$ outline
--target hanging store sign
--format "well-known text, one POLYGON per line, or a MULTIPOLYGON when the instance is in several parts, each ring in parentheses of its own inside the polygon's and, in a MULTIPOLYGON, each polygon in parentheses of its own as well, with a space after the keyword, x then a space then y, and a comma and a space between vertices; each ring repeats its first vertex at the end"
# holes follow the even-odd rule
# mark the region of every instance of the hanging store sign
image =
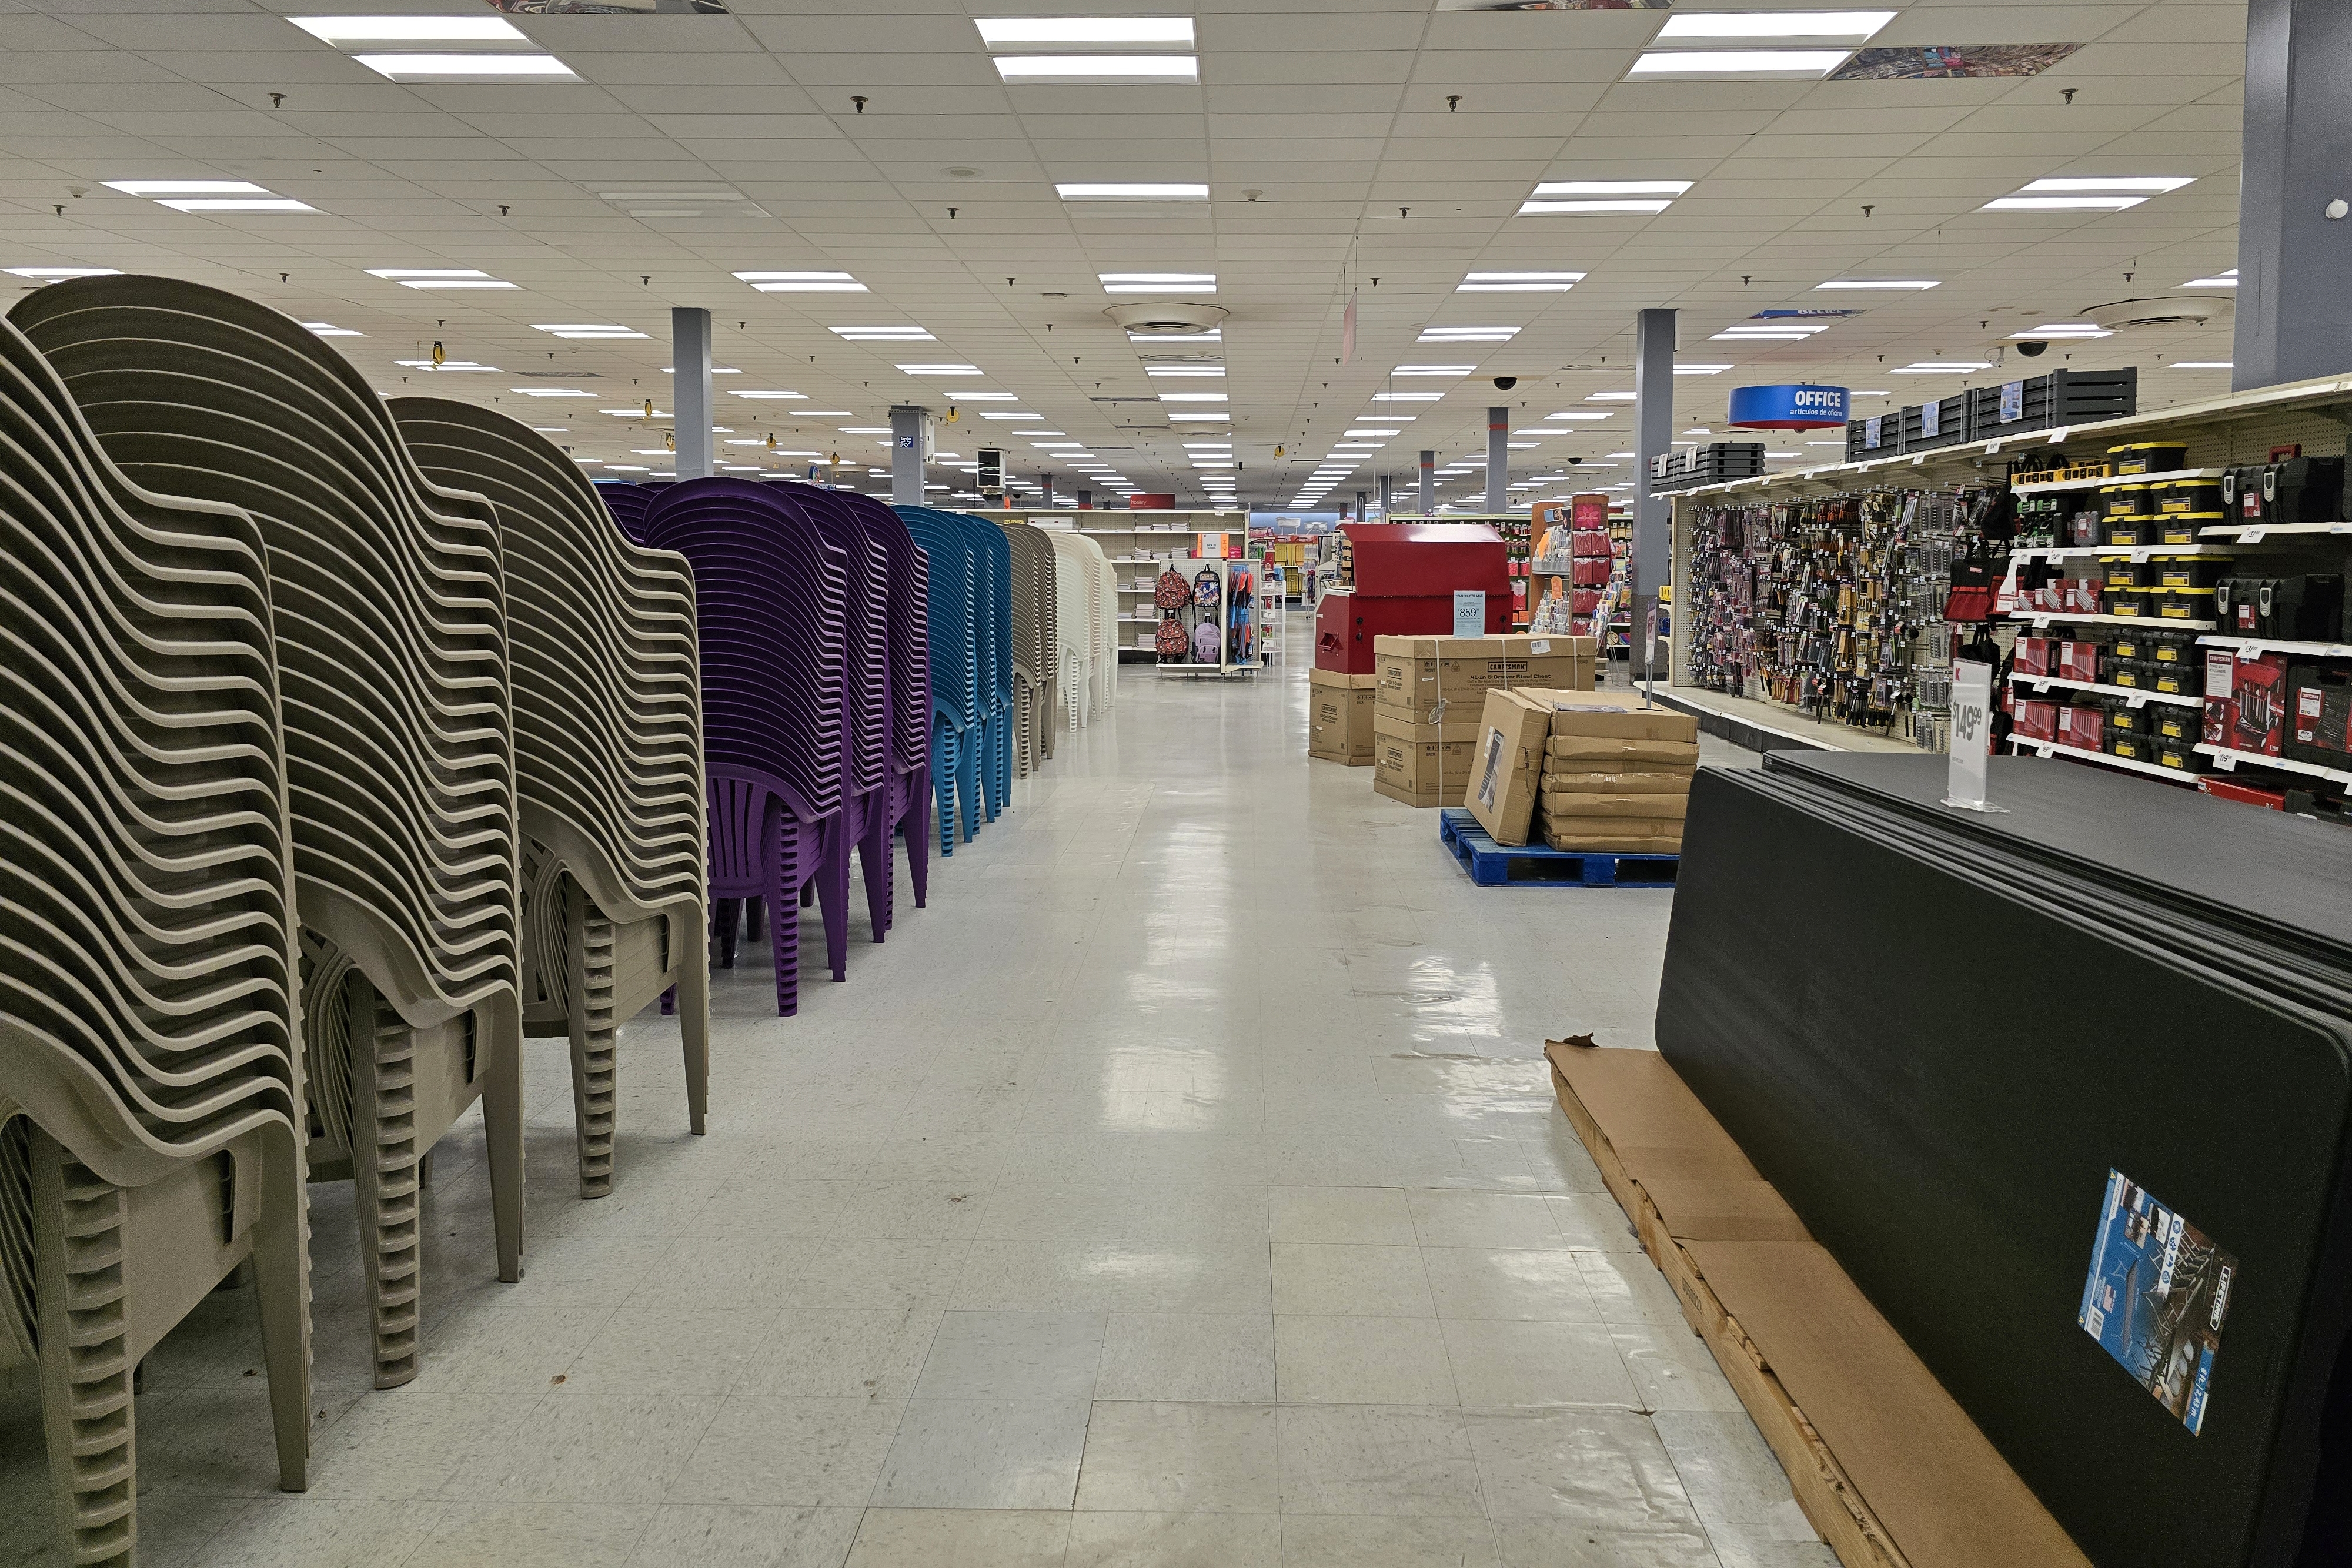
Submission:
POLYGON ((1808 430, 1844 425, 1849 416, 1849 393, 1846 388, 1802 384, 1748 386, 1731 391, 1727 423, 1736 427, 1756 429, 1808 430))

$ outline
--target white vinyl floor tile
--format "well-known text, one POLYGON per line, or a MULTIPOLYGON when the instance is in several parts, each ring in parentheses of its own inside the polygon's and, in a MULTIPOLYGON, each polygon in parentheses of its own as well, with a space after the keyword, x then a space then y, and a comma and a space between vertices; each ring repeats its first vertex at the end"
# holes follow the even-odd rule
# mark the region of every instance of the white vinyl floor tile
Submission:
MULTIPOLYGON (((1648 1049, 1670 892, 1475 887, 1435 841, 1435 816, 1375 796, 1370 773, 1305 758, 1307 631, 1294 618, 1290 664, 1234 684, 1180 682, 1128 665, 1115 712, 1074 733, 977 838, 930 862, 929 907, 918 909, 900 850, 894 927, 877 946, 854 887, 847 983, 826 977, 817 912, 802 912, 802 1013, 777 1019, 764 942, 716 978, 709 1135, 687 1133, 677 1027, 650 1009, 623 1029, 614 1192, 578 1199, 565 1041, 527 1046, 527 1276, 497 1282, 480 1121, 467 1117, 436 1147, 424 1208, 423 1371, 409 1387, 373 1391, 349 1184, 313 1186, 314 1387, 310 1492, 278 1494, 250 1290, 218 1291, 148 1357, 137 1413, 142 1560, 153 1568, 442 1568, 470 1563, 749 1568, 1832 1568, 1780 1472, 1556 1109, 1540 1049, 1547 1035, 1648 1049)), ((58 1565, 35 1379, 0 1375, 0 1568, 58 1565)))

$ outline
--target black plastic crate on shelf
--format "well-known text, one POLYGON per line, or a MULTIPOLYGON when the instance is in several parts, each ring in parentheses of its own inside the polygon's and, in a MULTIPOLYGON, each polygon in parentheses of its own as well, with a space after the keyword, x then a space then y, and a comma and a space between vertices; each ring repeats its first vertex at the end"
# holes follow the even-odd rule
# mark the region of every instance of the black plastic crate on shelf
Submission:
POLYGON ((1846 427, 1846 461, 1853 462, 1871 458, 1897 455, 1901 453, 1905 410, 1897 410, 1864 420, 1850 420, 1846 427))
POLYGON ((1655 493, 1759 476, 1764 472, 1764 445, 1760 443, 1715 443, 1665 457, 1662 470, 1653 467, 1652 490, 1655 493))
POLYGON ((1966 443, 1971 439, 1969 427, 1969 394, 1964 392, 1926 404, 1906 406, 1901 411, 1903 452, 1909 453, 1928 451, 1966 443))
POLYGON ((1976 388, 1970 391, 1970 422, 1975 439, 1992 439, 2007 434, 2086 424, 2131 415, 2137 412, 2137 368, 2102 371, 2058 371, 2017 382, 1976 388), (2005 421, 2000 417, 2005 406, 2014 405, 2013 416, 2005 421))

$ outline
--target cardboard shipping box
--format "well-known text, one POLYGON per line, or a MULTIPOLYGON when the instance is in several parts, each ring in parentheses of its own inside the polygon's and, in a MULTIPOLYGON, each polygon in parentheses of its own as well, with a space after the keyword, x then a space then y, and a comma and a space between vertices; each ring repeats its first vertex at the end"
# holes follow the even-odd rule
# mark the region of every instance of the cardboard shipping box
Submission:
POLYGON ((1589 691, 1597 681, 1597 641, 1591 638, 1540 637, 1422 638, 1385 635, 1375 638, 1374 666, 1381 705, 1413 712, 1424 722, 1442 722, 1447 709, 1465 710, 1474 720, 1485 694, 1491 689, 1529 687, 1589 691))
POLYGON ((1546 818, 1543 832, 1544 841, 1551 849, 1577 852, 1634 854, 1677 854, 1681 853, 1683 820, 1546 818))
POLYGON ((1690 769, 1696 765, 1698 727, 1696 716, 1663 708, 1637 709, 1587 700, 1567 694, 1555 703, 1545 766, 1550 772, 1690 769))
POLYGON ((1686 816, 1687 794, 1644 794, 1617 795, 1553 790, 1547 788, 1541 793, 1542 809, 1547 821, 1565 824, 1586 820, 1618 819, 1641 819, 1652 821, 1681 821, 1686 816))
POLYGON ((1474 748, 1467 790, 1463 802, 1498 846, 1516 847, 1528 844, 1537 803, 1546 741, 1552 716, 1546 695, 1517 690, 1495 689, 1487 693, 1474 748))
POLYGON ((1579 793, 1621 795, 1645 794, 1687 795, 1696 768, 1670 767, 1666 765, 1643 765, 1641 770, 1580 770, 1554 768, 1548 759, 1540 785, 1544 793, 1579 793))
POLYGON ((1460 804, 1469 775, 1477 733, 1475 724, 1426 725, 1414 723, 1406 713, 1377 706, 1372 718, 1374 783, 1377 792, 1420 807, 1460 804))
POLYGON ((1371 766, 1374 760, 1373 715, 1376 705, 1376 675, 1346 674, 1316 669, 1310 672, 1310 709, 1309 756, 1351 766, 1371 766))

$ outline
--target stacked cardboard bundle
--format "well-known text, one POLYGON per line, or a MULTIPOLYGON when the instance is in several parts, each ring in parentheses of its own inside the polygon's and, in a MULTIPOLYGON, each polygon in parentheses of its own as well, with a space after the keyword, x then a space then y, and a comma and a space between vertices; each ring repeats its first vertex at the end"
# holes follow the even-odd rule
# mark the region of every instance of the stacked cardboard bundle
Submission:
POLYGON ((1371 766, 1375 761, 1373 727, 1376 676, 1316 669, 1310 673, 1310 725, 1308 755, 1312 758, 1338 762, 1349 767, 1371 766))
POLYGON ((1549 722, 1536 821, 1545 842, 1556 850, 1631 853, 1680 853, 1684 818, 1698 753, 1696 717, 1662 709, 1623 709, 1556 703, 1549 722))
POLYGON ((1370 720, 1375 790, 1414 806, 1433 807, 1461 803, 1469 786, 1481 728, 1481 710, 1490 693, 1518 687, 1543 688, 1568 695, 1591 689, 1597 676, 1597 643, 1592 638, 1536 637, 1423 638, 1384 635, 1376 639, 1374 705, 1370 720))
POLYGON ((1517 847, 1537 837, 1556 850, 1625 853, 1679 853, 1682 824, 1697 756, 1696 718, 1662 708, 1640 709, 1638 693, 1522 689, 1490 692, 1478 726, 1465 803, 1496 844, 1517 847))

